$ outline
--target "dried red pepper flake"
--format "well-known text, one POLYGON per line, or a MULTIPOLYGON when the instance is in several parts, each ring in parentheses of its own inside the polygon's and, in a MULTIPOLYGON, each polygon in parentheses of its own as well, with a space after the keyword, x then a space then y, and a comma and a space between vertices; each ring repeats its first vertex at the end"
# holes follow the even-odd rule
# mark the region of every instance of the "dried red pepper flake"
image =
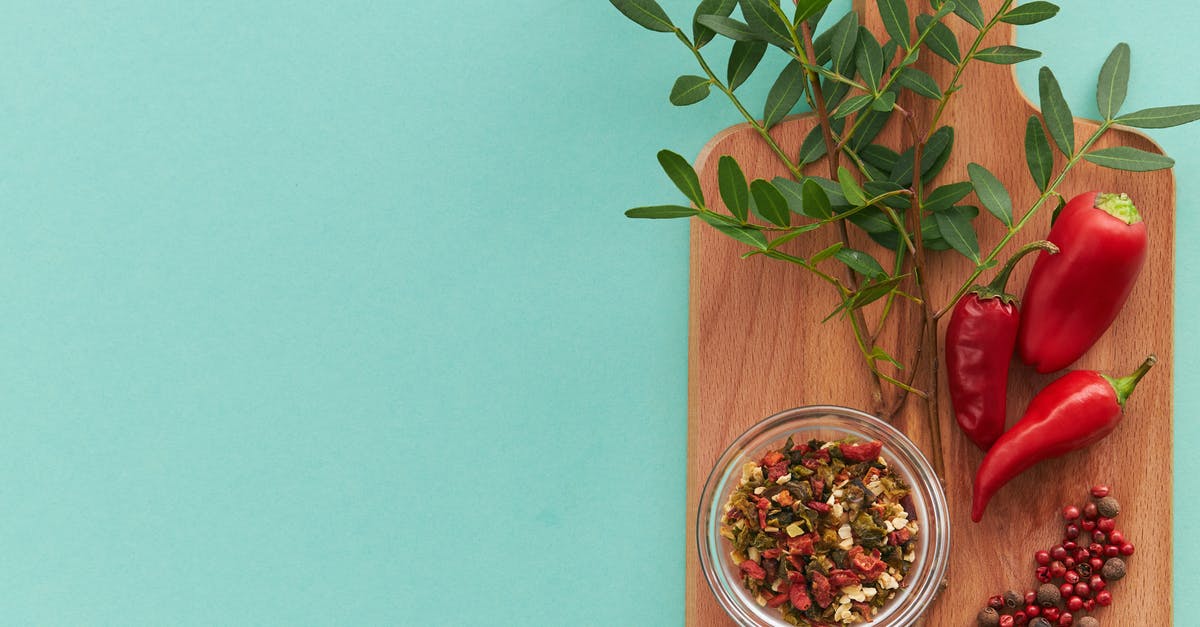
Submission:
POLYGON ((813 572, 811 576, 813 592, 818 606, 825 608, 829 607, 833 600, 833 593, 831 583, 825 576, 818 572, 813 572))
POLYGON ((762 462, 762 466, 772 466, 784 460, 784 455, 777 451, 771 451, 764 456, 762 462))
POLYGON ((775 596, 769 599, 767 605, 773 608, 777 608, 781 606, 785 603, 789 602, 790 593, 790 588, 786 588, 775 596))
POLYGON ((788 465, 787 461, 782 461, 769 465, 767 471, 767 480, 773 482, 785 475, 789 474, 788 465))
POLYGON ((812 604, 811 600, 804 585, 792 585, 789 590, 789 600, 794 608, 802 612, 808 610, 812 604))
POLYGON ((761 554, 764 559, 774 559, 778 558, 782 554, 782 550, 778 548, 764 550, 761 554))
POLYGON ((748 559, 742 562, 739 567, 747 575, 753 579, 760 581, 765 580, 766 572, 763 567, 756 562, 748 559))
POLYGON ((787 539, 787 544, 790 552, 796 554, 803 556, 814 555, 814 546, 816 538, 815 534, 806 534, 799 536, 787 539))
POLYGON ((880 575, 885 571, 887 566, 879 557, 880 555, 878 551, 874 551, 870 554, 865 553, 861 546, 854 546, 848 553, 848 558, 851 564, 852 569, 858 573, 864 581, 873 582, 879 579, 880 575))
POLYGON ((829 578, 829 582, 834 586, 840 588, 848 586, 856 585, 860 583, 860 578, 853 571, 846 569, 835 569, 830 571, 829 578))
POLYGON ((882 449, 882 443, 877 441, 871 442, 844 444, 840 446, 843 458, 849 461, 856 462, 860 462, 873 461, 879 457, 882 449))
POLYGON ((826 503, 819 502, 815 501, 811 501, 805 505, 809 508, 822 513, 827 513, 831 510, 831 506, 826 503))

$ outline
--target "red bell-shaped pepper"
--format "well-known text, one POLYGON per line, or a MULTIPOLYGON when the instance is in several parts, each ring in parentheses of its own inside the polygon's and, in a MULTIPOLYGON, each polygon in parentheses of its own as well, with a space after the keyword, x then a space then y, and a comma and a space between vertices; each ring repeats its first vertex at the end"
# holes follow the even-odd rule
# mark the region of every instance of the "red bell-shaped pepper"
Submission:
POLYGON ((1035 264, 1022 300, 1024 308, 1018 338, 1018 347, 1021 359, 1042 374, 1065 368, 1082 356, 1104 333, 1118 315, 1133 288, 1147 253, 1147 228, 1132 201, 1124 194, 1089 192, 1074 198, 1064 206, 1047 238, 1062 250, 1058 255, 1041 254, 1035 264))
POLYGON ((945 341, 945 351, 949 389, 956 420, 961 429, 977 446, 986 452, 1003 433, 1006 419, 1007 380, 1020 322, 1017 298, 1005 291, 1008 279, 1017 262, 1030 253, 1041 249, 1055 255, 1059 249, 1048 241, 1038 241, 1025 246, 1013 255, 991 283, 986 286, 976 286, 958 301, 948 324, 945 341))
POLYGON ((984 458, 975 476, 971 520, 979 522, 991 498, 1006 483, 1038 462, 1063 455, 1096 442, 1108 435, 1120 422, 1125 402, 1141 379, 1157 361, 1152 354, 1132 375, 1117 379, 1092 371, 1072 371, 1051 383, 1034 397, 1021 420, 1000 437, 984 458))

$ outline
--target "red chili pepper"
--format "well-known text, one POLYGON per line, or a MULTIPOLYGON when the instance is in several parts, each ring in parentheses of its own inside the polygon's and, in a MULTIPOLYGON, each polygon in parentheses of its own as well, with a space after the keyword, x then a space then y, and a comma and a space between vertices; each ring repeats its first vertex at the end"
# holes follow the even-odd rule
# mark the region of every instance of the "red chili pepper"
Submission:
POLYGON ((1090 192, 1075 197, 1063 207, 1047 238, 1061 249, 1061 255, 1041 255, 1034 265, 1024 296, 1024 313, 1018 337, 1018 347, 1022 360, 1044 374, 1067 367, 1081 356, 1100 338, 1120 312, 1134 285, 1147 253, 1147 228, 1128 195, 1090 192))
POLYGON ((878 441, 856 443, 839 445, 843 457, 846 461, 857 462, 873 461, 879 457, 882 447, 882 442, 878 441))
POLYGON ((946 360, 950 395, 956 419, 961 429, 977 446, 986 451, 1004 431, 1006 416, 1007 384, 1009 368, 1016 342, 1020 319, 1016 297, 1005 291, 1008 279, 1017 262, 1032 252, 1042 249, 1054 255, 1059 249, 1048 241, 1037 241, 1022 248, 1013 255, 991 283, 986 286, 976 286, 957 302, 947 328, 945 342, 946 360))
POLYGON ((1132 375, 1117 379, 1092 371, 1072 371, 1051 383, 1034 397, 1021 420, 1001 436, 985 457, 975 477, 972 511, 972 521, 979 522, 992 495, 1006 483, 1036 463, 1088 446, 1109 434, 1121 420, 1124 404, 1140 380, 1158 360, 1151 354, 1132 375))

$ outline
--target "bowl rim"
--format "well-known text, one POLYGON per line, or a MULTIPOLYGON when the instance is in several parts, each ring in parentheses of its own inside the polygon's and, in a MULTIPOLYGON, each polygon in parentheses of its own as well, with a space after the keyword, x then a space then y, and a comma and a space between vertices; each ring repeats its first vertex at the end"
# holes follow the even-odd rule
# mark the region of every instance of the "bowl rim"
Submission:
POLYGON ((804 420, 832 416, 849 422, 851 426, 828 427, 854 431, 875 430, 886 436, 885 446, 889 449, 889 461, 899 458, 900 464, 913 487, 933 521, 923 521, 923 529, 931 529, 933 542, 921 548, 923 557, 929 558, 930 568, 910 594, 916 601, 904 607, 900 612, 881 615, 864 624, 879 625, 910 625, 923 615, 940 593, 949 562, 950 541, 949 509, 943 484, 918 446, 902 432, 888 422, 863 411, 843 406, 828 404, 799 406, 777 412, 755 423, 735 438, 718 456, 706 479, 699 495, 696 514, 696 544, 701 570, 709 588, 724 611, 739 624, 752 627, 763 625, 789 627, 786 623, 748 606, 741 597, 729 594, 723 587, 724 582, 717 571, 727 559, 715 565, 708 554, 712 538, 708 532, 709 520, 705 515, 724 505, 714 492, 722 477, 753 440, 793 421, 800 421, 793 432, 822 428, 819 423, 808 426, 802 424, 804 420))

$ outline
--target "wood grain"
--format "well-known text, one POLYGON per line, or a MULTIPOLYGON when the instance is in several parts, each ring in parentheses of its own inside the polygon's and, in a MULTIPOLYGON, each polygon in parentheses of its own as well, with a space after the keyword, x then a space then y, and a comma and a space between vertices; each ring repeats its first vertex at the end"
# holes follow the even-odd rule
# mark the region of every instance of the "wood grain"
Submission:
MULTIPOLYGON (((1168 171, 1142 174, 1106 170, 1084 163, 1071 173, 1060 191, 1067 197, 1092 189, 1128 192, 1137 203, 1149 227, 1152 251, 1128 304, 1103 339, 1073 367, 1125 375, 1153 351, 1161 360, 1128 404, 1125 420, 1110 437, 1086 450, 1038 465, 996 494, 981 525, 969 521, 971 481, 982 455, 957 429, 947 400, 942 403, 940 419, 947 466, 946 485, 952 516, 953 555, 947 587, 924 621, 926 625, 968 625, 989 595, 1034 587, 1032 553, 1060 540, 1059 510, 1067 502, 1081 503, 1090 484, 1109 483, 1124 507, 1118 525, 1137 546, 1128 577, 1111 587, 1117 602, 1096 614, 1107 625, 1170 625, 1172 556, 1171 529, 1174 176, 1168 171)), ((738 260, 745 247, 693 220, 691 243, 689 363, 687 623, 695 627, 731 625, 700 574, 693 525, 699 493, 718 453, 751 424, 781 409, 810 404, 835 404, 870 409, 869 378, 845 321, 818 322, 838 304, 832 289, 796 267, 760 257, 738 260)), ((938 182, 965 180, 969 161, 985 165, 1010 187, 1019 216, 1038 196, 1024 163, 1023 140, 1026 120, 1038 110, 1018 89, 1012 67, 972 63, 965 74, 966 89, 956 95, 942 123, 956 127, 955 151, 938 182)), ((708 198, 717 199, 716 160, 725 153, 736 157, 750 177, 771 178, 786 172, 752 129, 742 124, 716 135, 700 154, 697 165, 708 198)), ((971 270, 970 261, 950 252, 933 254, 929 265, 934 303, 942 305, 971 270)), ((1034 393, 1059 375, 1038 375, 1015 360, 1010 377, 1009 424, 1017 419, 1034 393)), ((916 307, 903 307, 895 314, 890 328, 906 330, 884 334, 883 344, 904 361, 912 360, 913 332, 921 317, 916 307)), ((816 121, 808 114, 790 118, 771 130, 773 137, 792 155, 816 121)), ((911 401, 895 423, 928 452, 930 438, 918 403, 911 401)), ((1161 152, 1152 141, 1133 131, 1118 128, 1100 146, 1124 145, 1161 152)), ((1013 241, 1010 249, 1048 233, 1052 207, 1047 207, 1013 241)), ((1001 238, 1004 227, 984 213, 977 222, 985 251, 1001 238)), ((795 254, 809 254, 836 241, 833 228, 795 245, 795 254)), ((952 67, 927 53, 918 65, 946 86, 952 67)), ((883 30, 873 1, 855 0, 867 26, 882 36, 883 30)), ((976 31, 954 16, 947 19, 966 51, 976 31)), ((984 45, 1013 43, 1014 29, 1002 25, 984 45)), ((852 246, 887 257, 861 233, 852 229, 852 246)), ((899 146, 900 128, 893 122, 877 142, 899 146)), ((903 101, 926 120, 932 114, 928 101, 903 101)), ((1076 120, 1076 138, 1086 138, 1096 127, 1092 121, 1076 120)), ((1028 263, 1014 275, 1011 288, 1020 294, 1028 272, 1028 263)), ((928 3, 910 0, 912 15, 927 10, 928 3)), ((982 0, 989 16, 997 10, 1001 0, 982 0)), ((811 166, 813 173, 827 174, 824 162, 811 166)), ((1086 69, 1058 67, 1060 75, 1086 69)), ((879 313, 868 309, 869 321, 879 313)))

